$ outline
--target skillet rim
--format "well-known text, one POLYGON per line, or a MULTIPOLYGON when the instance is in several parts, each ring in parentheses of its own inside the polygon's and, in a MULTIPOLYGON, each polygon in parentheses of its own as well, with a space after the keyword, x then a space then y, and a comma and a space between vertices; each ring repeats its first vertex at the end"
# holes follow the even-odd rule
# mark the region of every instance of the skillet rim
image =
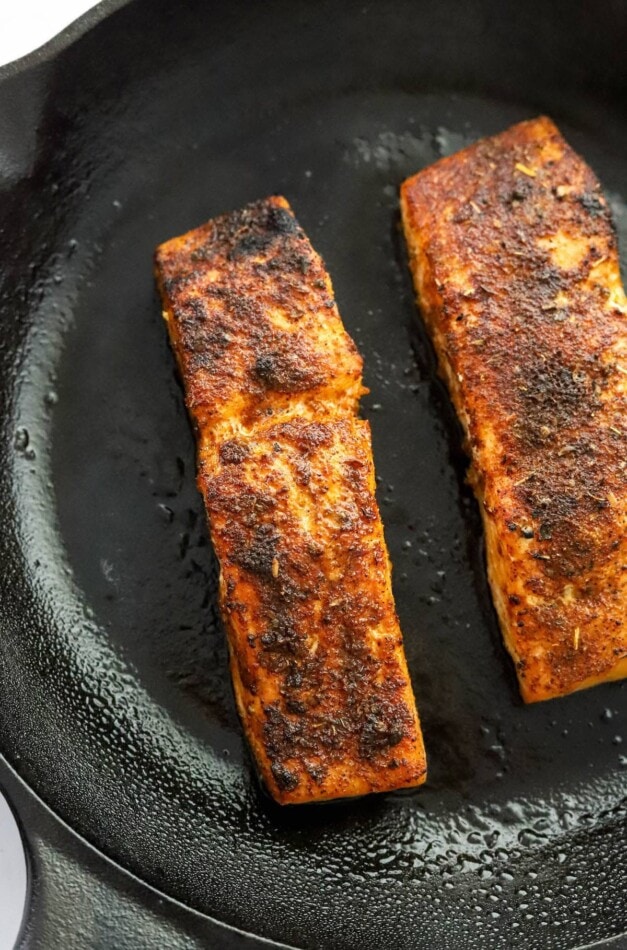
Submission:
POLYGON ((0 66, 0 86, 11 78, 23 75, 45 63, 51 62, 60 53, 70 46, 100 22, 116 11, 131 4, 134 0, 102 0, 74 20, 51 38, 30 52, 0 66))

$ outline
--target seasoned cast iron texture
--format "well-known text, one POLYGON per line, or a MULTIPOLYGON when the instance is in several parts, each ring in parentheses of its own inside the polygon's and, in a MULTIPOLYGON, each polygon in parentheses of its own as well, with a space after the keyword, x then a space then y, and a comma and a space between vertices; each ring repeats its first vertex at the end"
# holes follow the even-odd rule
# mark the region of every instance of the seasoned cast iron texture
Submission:
POLYGON ((0 750, 35 791, 80 834, 136 875, 197 911, 298 948, 572 947, 626 929, 627 688, 618 683, 529 709, 522 705, 499 634, 485 581, 478 512, 465 481, 459 434, 416 316, 398 228, 397 187, 406 175, 477 138, 541 111, 550 113, 599 174, 614 206, 623 252, 627 252, 624 163, 626 150, 624 6, 529 3, 212 3, 139 0, 115 11, 72 45, 6 73, 0 88, 1 432, 0 750), (156 243, 272 191, 285 193, 332 274, 343 319, 365 358, 380 502, 395 571, 397 603, 430 755, 430 784, 421 792, 282 811, 260 791, 243 743, 230 689, 225 645, 215 608, 216 574, 194 478, 194 447, 153 286, 151 259, 156 243))

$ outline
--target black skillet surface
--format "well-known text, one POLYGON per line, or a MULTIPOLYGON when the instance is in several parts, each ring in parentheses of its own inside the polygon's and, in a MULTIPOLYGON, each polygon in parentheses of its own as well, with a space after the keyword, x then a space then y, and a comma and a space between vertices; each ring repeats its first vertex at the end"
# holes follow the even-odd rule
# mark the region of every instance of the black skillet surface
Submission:
POLYGON ((61 41, 21 70, 5 70, 0 87, 1 447, 0 749, 28 785, 77 832, 124 868, 197 912, 301 949, 574 947, 627 930, 627 684, 614 684, 529 709, 522 706, 485 586, 478 512, 465 482, 458 430, 416 319, 398 228, 397 188, 401 178, 478 137, 540 112, 550 113, 599 174, 613 202, 623 250, 627 253, 626 109, 625 5, 530 2, 222 3, 133 0, 65 48, 61 41), (215 609, 215 570, 194 480, 193 443, 153 287, 151 256, 155 244, 222 211, 275 191, 285 192, 331 272, 344 321, 364 355, 370 393, 362 408, 372 424, 381 505, 394 566, 397 603, 428 745, 431 780, 421 792, 281 811, 259 789, 244 748, 230 690, 224 642, 215 609))

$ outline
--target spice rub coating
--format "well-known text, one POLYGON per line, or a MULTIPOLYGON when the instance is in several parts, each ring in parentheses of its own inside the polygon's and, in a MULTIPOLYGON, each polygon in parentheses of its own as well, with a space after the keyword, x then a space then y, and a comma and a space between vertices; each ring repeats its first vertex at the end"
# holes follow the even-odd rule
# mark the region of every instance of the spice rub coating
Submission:
POLYGON ((523 699, 531 703, 627 675, 627 301, 621 284, 616 237, 611 214, 597 178, 546 117, 517 125, 436 163, 402 184, 401 197, 403 222, 419 304, 439 357, 439 365, 464 428, 472 463, 469 477, 480 501, 486 535, 488 575, 505 642, 515 662, 523 699))
POLYGON ((248 426, 269 414, 298 411, 313 418, 332 402, 338 409, 354 413, 363 390, 361 381, 362 359, 342 324, 326 269, 296 220, 285 198, 273 197, 216 218, 191 232, 162 244, 156 251, 157 275, 168 328, 185 386, 188 409, 197 423, 213 429, 248 426))
POLYGON ((236 697, 251 745, 273 794, 287 802, 358 795, 417 783, 424 776, 424 753, 390 585, 390 570, 381 522, 374 497, 374 475, 368 423, 354 418, 316 422, 297 419, 257 429, 253 438, 225 444, 218 451, 210 441, 201 448, 199 483, 204 494, 214 546, 221 565, 222 611, 229 633, 236 697))
POLYGON ((157 271, 170 337, 181 369, 188 406, 198 432, 199 487, 205 500, 213 545, 220 563, 220 601, 229 643, 235 696, 247 738, 268 789, 279 803, 303 803, 418 785, 427 777, 424 748, 392 595, 390 566, 374 492, 374 476, 369 425, 355 416, 361 385, 361 360, 340 321, 328 275, 283 198, 273 197, 221 218, 157 249, 157 271), (210 349, 218 333, 227 338, 223 348, 210 349))

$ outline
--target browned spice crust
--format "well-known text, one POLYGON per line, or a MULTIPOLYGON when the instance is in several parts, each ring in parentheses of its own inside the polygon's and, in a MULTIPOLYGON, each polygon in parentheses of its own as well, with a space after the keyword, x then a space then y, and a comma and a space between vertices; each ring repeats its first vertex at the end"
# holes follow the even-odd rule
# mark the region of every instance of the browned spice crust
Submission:
POLYGON ((205 499, 213 544, 221 566, 221 605, 229 640, 235 694, 244 728, 266 784, 277 802, 294 803, 364 794, 420 784, 427 776, 424 748, 391 591, 390 567, 374 491, 374 474, 368 424, 356 417, 361 381, 361 359, 341 323, 326 270, 282 197, 273 197, 217 219, 157 249, 157 274, 170 334, 185 385, 187 403, 199 435, 199 486, 205 499))
POLYGON ((616 235, 606 200, 592 171, 566 143, 550 119, 540 118, 517 125, 431 166, 403 183, 401 199, 404 226, 419 303, 437 351, 441 369, 464 427, 472 461, 471 480, 482 504, 490 581, 506 643, 515 661, 523 697, 528 702, 554 697, 604 680, 627 676, 627 420, 627 304, 620 280, 616 235))

